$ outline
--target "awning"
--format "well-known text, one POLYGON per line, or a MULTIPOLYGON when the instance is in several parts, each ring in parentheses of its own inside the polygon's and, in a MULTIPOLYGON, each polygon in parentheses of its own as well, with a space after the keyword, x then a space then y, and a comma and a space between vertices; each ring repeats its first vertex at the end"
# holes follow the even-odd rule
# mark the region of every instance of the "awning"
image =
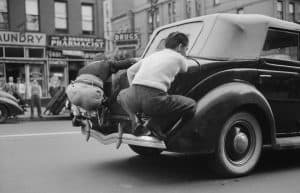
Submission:
POLYGON ((62 54, 66 56, 77 56, 84 57, 84 52, 79 50, 62 50, 62 54))

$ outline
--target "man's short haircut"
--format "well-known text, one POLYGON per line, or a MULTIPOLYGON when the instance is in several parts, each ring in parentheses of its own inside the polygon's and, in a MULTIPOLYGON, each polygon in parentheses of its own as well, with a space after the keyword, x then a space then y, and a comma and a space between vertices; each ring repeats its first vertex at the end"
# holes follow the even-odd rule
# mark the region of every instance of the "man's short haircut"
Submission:
POLYGON ((165 41, 165 47, 167 48, 174 49, 180 45, 181 43, 183 46, 187 46, 188 44, 188 40, 189 42, 187 35, 183 34, 185 33, 177 32, 173 32, 169 34, 165 41))

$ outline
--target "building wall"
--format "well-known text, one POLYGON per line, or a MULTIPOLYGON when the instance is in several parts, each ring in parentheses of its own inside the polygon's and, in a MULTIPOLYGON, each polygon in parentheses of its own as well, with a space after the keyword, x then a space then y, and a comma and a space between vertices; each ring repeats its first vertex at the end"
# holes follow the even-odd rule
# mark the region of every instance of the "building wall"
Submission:
MULTIPOLYGON (((112 34, 111 38, 113 45, 113 49, 112 54, 116 57, 122 57, 126 51, 121 51, 116 45, 114 41, 114 36, 116 33, 125 32, 134 32, 138 30, 135 28, 134 19, 133 9, 134 7, 134 0, 112 0, 112 6, 113 8, 111 21, 112 23, 112 34)), ((127 50, 127 51, 132 53, 132 50, 127 50)))
MULTIPOLYGON (((150 3, 146 0, 134 0, 134 17, 135 27, 141 34, 141 45, 140 49, 137 50, 137 55, 140 56, 145 48, 150 38, 148 22, 148 12, 150 8, 150 3)), ((185 19, 186 19, 185 5, 185 0, 159 0, 156 6, 159 10, 160 23, 157 27, 168 24, 169 23, 168 8, 168 3, 172 1, 176 2, 175 6, 176 8, 176 15, 175 20, 178 21, 185 19)), ((192 8, 194 8, 193 4, 195 0, 192 0, 192 8)), ((193 12, 195 15, 194 11, 193 12)))
POLYGON ((125 14, 130 10, 132 10, 134 5, 134 4, 133 0, 112 0, 113 14, 112 16, 113 18, 120 15, 125 14))
POLYGON ((12 0, 8 1, 9 27, 11 31, 16 31, 25 30, 25 23, 24 18, 26 18, 25 15, 25 1, 15 0, 12 0))
MULTIPOLYGON (((67 0, 68 10, 68 26, 69 30, 67 34, 78 35, 82 34, 81 23, 81 4, 84 3, 93 4, 94 8, 94 19, 95 35, 98 36, 103 37, 104 30, 103 27, 103 13, 102 0, 67 0)), ((26 21, 25 8, 25 1, 15 0, 8 0, 9 24, 11 31, 18 31, 25 30, 26 21)), ((55 33, 54 18, 55 18, 54 13, 54 0, 48 1, 50 0, 39 0, 40 24, 40 32, 48 34, 52 34, 55 33)))
POLYGON ((242 8, 244 8, 244 13, 253 13, 262 14, 270 16, 274 16, 274 0, 221 0, 219 5, 214 5, 212 0, 205 0, 203 1, 205 12, 204 14, 223 13, 237 13, 237 9, 242 8))
POLYGON ((54 18, 55 18, 54 13, 54 5, 53 1, 41 0, 39 1, 40 5, 40 24, 41 32, 43 32, 47 34, 51 34, 55 33, 54 18))
MULTIPOLYGON (((191 8, 191 17, 194 17, 202 15, 218 13, 237 13, 237 10, 242 8, 244 14, 261 14, 273 17, 278 17, 277 10, 277 0, 220 0, 220 4, 214 5, 214 0, 190 0, 191 8)), ((134 0, 134 4, 135 24, 136 28, 141 31, 142 37, 141 36, 142 42, 141 48, 137 52, 138 55, 141 55, 149 39, 148 18, 148 11, 150 7, 150 4, 148 0, 134 0)), ((160 22, 160 26, 165 25, 169 23, 168 8, 168 3, 172 1, 172 0, 159 0, 157 6, 159 10, 160 22)), ((282 0, 283 4, 283 16, 285 20, 289 20, 288 16, 289 4, 291 2, 295 3, 295 14, 296 22, 300 22, 300 0, 282 0)), ((173 0, 177 2, 176 3, 176 21, 187 19, 186 6, 187 0, 173 0)))
MULTIPOLYGON (((18 38, 18 42, 11 42, 9 46, 6 42, 0 42, 0 86, 2 81, 7 81, 8 77, 13 75, 16 78, 25 79, 26 86, 28 86, 34 73, 41 72, 41 78, 39 80, 43 90, 43 97, 50 97, 48 92, 50 76, 52 76, 57 68, 61 68, 61 73, 64 73, 62 80, 65 87, 68 84, 72 73, 72 77, 74 78, 80 67, 88 62, 99 50, 94 50, 94 47, 92 48, 83 49, 78 47, 65 48, 56 48, 52 49, 49 44, 50 41, 45 41, 43 46, 36 44, 24 45, 18 38), (23 56, 9 56, 5 51, 13 48, 22 49, 23 56), (30 55, 31 49, 39 49, 43 54, 36 56, 30 55), (53 56, 52 52, 60 52, 60 57, 53 56)), ((39 0, 39 31, 37 32, 30 33, 26 31, 26 23, 25 0, 7 0, 8 6, 9 29, 0 32, 3 34, 12 34, 11 31, 20 33, 12 33, 15 35, 27 37, 29 35, 34 37, 41 35, 49 40, 53 35, 64 38, 69 36, 76 37, 83 37, 76 40, 77 41, 83 41, 82 38, 86 38, 94 40, 98 40, 104 37, 103 20, 103 7, 102 0, 66 0, 67 4, 68 32, 64 33, 57 33, 55 29, 54 0, 39 0), (94 34, 88 35, 84 35, 82 31, 81 12, 81 3, 92 4, 93 7, 94 34)), ((104 52, 104 50, 100 50, 100 52, 104 52)))

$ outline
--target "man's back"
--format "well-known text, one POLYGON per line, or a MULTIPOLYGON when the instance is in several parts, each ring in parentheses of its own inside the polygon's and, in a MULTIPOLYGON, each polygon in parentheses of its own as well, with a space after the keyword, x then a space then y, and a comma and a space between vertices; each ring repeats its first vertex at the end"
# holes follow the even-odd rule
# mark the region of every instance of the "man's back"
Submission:
POLYGON ((185 62, 185 58, 178 53, 170 49, 165 49, 152 54, 141 61, 140 67, 137 72, 132 82, 132 84, 148 86, 159 89, 165 91, 169 88, 171 83, 176 75, 180 72, 187 72, 187 66, 185 62))

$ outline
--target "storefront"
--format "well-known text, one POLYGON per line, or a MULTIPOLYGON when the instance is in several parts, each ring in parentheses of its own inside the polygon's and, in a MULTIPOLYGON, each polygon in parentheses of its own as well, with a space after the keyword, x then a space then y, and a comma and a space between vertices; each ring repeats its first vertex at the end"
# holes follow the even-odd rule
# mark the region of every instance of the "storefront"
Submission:
POLYGON ((39 83, 42 88, 42 96, 47 97, 48 93, 47 89, 48 85, 46 77, 47 77, 47 60, 45 56, 46 44, 46 35, 42 33, 24 33, 5 31, 0 31, 0 88, 8 81, 9 77, 13 77, 15 83, 24 84, 26 89, 26 96, 28 99, 28 90, 30 82, 33 78, 37 78, 39 83))
POLYGON ((140 44, 140 34, 136 32, 122 32, 120 33, 115 33, 114 36, 114 43, 116 51, 116 55, 115 57, 120 59, 132 57, 136 57, 136 50, 139 48, 140 44))
POLYGON ((71 81, 75 79, 80 68, 81 68, 94 58, 97 53, 104 53, 104 39, 100 38, 92 37, 86 37, 62 35, 53 35, 48 37, 48 48, 47 52, 48 54, 49 74, 50 86, 54 84, 65 86, 71 81))

